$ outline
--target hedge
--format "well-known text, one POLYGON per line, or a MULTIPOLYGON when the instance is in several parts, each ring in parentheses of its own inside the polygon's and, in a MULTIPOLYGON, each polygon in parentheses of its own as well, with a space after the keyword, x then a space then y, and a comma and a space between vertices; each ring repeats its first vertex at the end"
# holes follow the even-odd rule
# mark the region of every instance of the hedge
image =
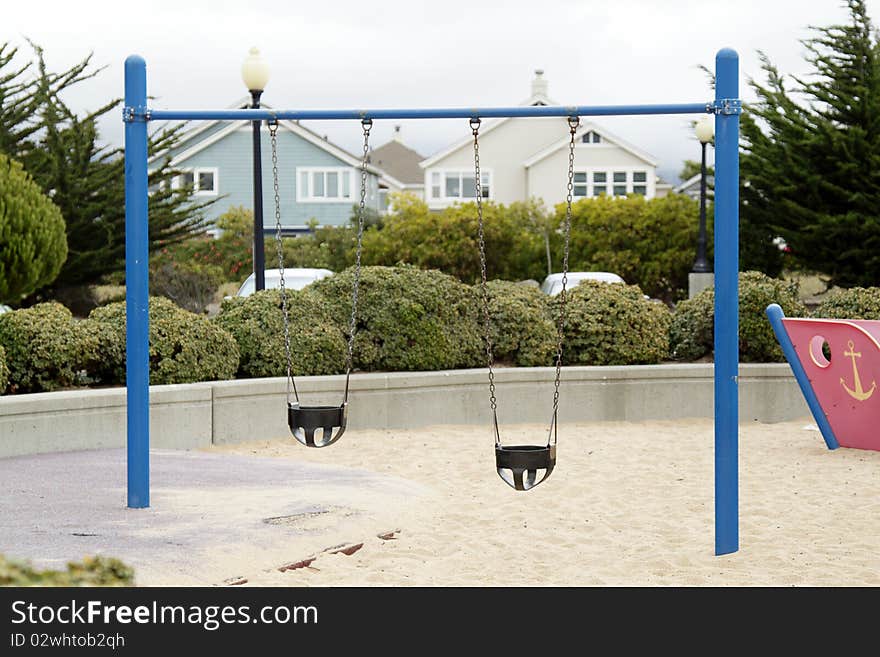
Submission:
MULTIPOLYGON (((238 376, 243 378, 281 376, 286 375, 286 357, 284 339, 282 298, 279 290, 264 290, 243 298, 237 297, 224 301, 220 312, 214 319, 217 325, 231 334, 237 343, 240 355, 238 376)), ((344 371, 347 346, 341 329, 332 321, 328 304, 321 297, 306 290, 293 291, 287 290, 291 341, 291 352, 294 376, 333 374, 344 371)))
POLYGON ((9 370, 6 364, 5 349, 0 345, 0 396, 5 392, 8 383, 9 375, 9 370))
MULTIPOLYGON (((370 266, 362 268, 354 356, 354 365, 363 370, 395 370, 399 371, 432 370, 474 367, 482 364, 484 354, 479 326, 479 298, 475 290, 452 277, 435 270, 422 270, 408 266, 391 267, 370 266)), ((333 322, 348 336, 351 307, 351 297, 354 274, 350 268, 340 273, 313 283, 309 289, 327 301, 333 322)))
MULTIPOLYGON (((506 361, 521 366, 553 366, 556 349, 557 331, 550 309, 549 298, 536 287, 498 280, 487 283, 491 323, 491 335, 495 360, 506 361)), ((481 290, 476 286, 478 295, 481 290)))
MULTIPOLYGON (((149 312, 150 325, 149 336, 150 384, 185 383, 233 378, 239 364, 239 350, 232 336, 209 319, 182 309, 169 300, 161 297, 150 297, 149 312)), ((95 367, 96 374, 104 383, 125 383, 126 308, 124 302, 116 302, 93 310, 84 324, 100 339, 99 360, 95 367)))
MULTIPOLYGON (((760 272, 751 271, 739 273, 739 357, 744 362, 782 362, 784 357, 765 314, 766 307, 772 303, 778 303, 787 316, 800 317, 806 316, 808 310, 799 299, 797 284, 771 278, 760 272)), ((670 342, 674 358, 684 360, 695 360, 712 354, 714 346, 714 287, 709 287, 698 294, 692 299, 680 302, 676 307, 670 329, 670 342)))
POLYGON ((4 348, 8 379, 9 391, 15 393, 50 391, 85 383, 85 374, 90 368, 96 356, 97 338, 83 323, 74 320, 69 310, 58 302, 48 302, 0 315, 0 347, 4 348))
POLYGON ((880 320, 880 288, 876 287, 865 288, 861 287, 831 291, 814 310, 812 316, 819 318, 854 319, 880 320))
POLYGON ((82 562, 69 562, 65 571, 35 569, 30 563, 11 560, 0 554, 0 586, 124 586, 134 585, 134 570, 117 559, 100 556, 84 558, 82 562))
MULTIPOLYGON (((670 313, 665 304, 646 299, 639 286, 585 280, 567 293, 565 336, 563 363, 575 365, 622 365, 656 363, 668 358, 670 313)), ((553 298, 554 312, 558 312, 562 295, 553 298)))

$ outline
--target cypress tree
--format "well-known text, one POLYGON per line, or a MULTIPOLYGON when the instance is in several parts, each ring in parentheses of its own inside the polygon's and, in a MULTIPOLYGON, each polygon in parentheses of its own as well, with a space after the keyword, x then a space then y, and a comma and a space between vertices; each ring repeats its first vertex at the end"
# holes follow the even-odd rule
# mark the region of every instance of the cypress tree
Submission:
MULTIPOLYGON (((97 75, 102 69, 93 69, 90 55, 61 74, 48 71, 42 48, 32 43, 36 58, 35 63, 15 68, 13 61, 16 51, 0 45, 0 151, 19 160, 44 191, 61 210, 66 225, 68 256, 58 277, 58 285, 66 286, 98 282, 103 276, 123 270, 125 253, 124 164, 122 149, 101 144, 97 121, 106 113, 119 108, 121 100, 114 99, 80 117, 63 102, 60 95, 65 89, 97 75)), ((153 193, 150 198, 150 251, 204 231, 202 210, 214 200, 194 202, 191 188, 171 189, 171 179, 180 173, 165 160, 155 162, 148 178, 153 193)), ((151 154, 170 149, 179 141, 183 126, 155 131, 150 135, 149 150, 151 154)))
POLYGON ((757 266, 771 274, 782 265, 770 241, 776 234, 785 238, 797 266, 825 274, 830 285, 876 285, 880 277, 880 78, 878 67, 878 44, 863 0, 847 0, 851 23, 813 29, 815 36, 803 42, 812 71, 808 77, 783 76, 765 55, 761 54, 766 83, 750 82, 759 99, 742 118, 743 152, 741 160, 742 190, 742 258, 744 265, 757 266))

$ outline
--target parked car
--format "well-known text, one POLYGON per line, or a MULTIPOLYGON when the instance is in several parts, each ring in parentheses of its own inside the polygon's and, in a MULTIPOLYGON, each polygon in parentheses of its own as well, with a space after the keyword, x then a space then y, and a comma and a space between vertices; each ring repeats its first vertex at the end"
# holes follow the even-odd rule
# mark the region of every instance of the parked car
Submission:
MULTIPOLYGON (((330 276, 335 272, 327 269, 303 268, 284 268, 285 288, 289 290, 298 290, 317 280, 330 276)), ((281 269, 268 269, 264 272, 266 289, 280 289, 281 269)), ((255 274, 252 273, 244 282, 236 294, 239 297, 247 297, 254 293, 256 285, 255 274)))
MULTIPOLYGON (((567 277, 567 289, 571 289, 584 280, 595 280, 610 283, 626 283, 618 274, 606 272, 568 272, 567 277)), ((551 296, 559 294, 562 290, 562 279, 563 275, 559 272, 546 277, 540 287, 541 291, 551 296)))
POLYGON ((7 312, 11 312, 12 308, 7 305, 3 304, 0 304, 0 314, 3 314, 7 312))

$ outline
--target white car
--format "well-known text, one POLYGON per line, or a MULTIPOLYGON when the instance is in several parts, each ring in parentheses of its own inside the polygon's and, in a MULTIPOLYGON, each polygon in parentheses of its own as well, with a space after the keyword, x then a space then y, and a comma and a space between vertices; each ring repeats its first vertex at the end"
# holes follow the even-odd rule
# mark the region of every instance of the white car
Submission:
POLYGON ((0 314, 3 314, 8 312, 12 312, 12 308, 7 305, 3 304, 0 304, 0 314))
MULTIPOLYGON (((284 268, 285 288, 289 290, 299 290, 313 282, 332 275, 334 272, 327 269, 303 268, 284 268)), ((267 269, 264 274, 265 278, 265 289, 280 289, 281 269, 267 269)), ((254 293, 256 284, 253 272, 244 282, 236 294, 239 297, 247 297, 254 293)))
MULTIPOLYGON (((584 280, 595 280, 610 283, 626 283, 618 274, 606 272, 569 272, 567 275, 567 289, 571 289, 584 280)), ((541 291, 551 296, 558 295, 562 290, 562 273, 556 273, 546 277, 540 287, 541 291)))

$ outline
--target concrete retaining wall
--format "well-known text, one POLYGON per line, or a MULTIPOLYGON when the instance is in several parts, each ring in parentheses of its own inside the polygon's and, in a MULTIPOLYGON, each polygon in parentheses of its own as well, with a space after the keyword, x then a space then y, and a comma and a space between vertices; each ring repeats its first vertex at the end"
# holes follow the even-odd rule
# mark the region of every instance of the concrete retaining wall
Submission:
MULTIPOLYGON (((151 445, 160 448, 189 448, 259 439, 289 438, 285 409, 285 380, 272 378, 151 387, 151 445)), ((642 420, 713 416, 713 369, 711 363, 620 367, 566 367, 560 397, 560 421, 642 420)), ((412 428, 440 424, 486 424, 489 420, 487 377, 483 369, 417 373, 369 373, 352 376, 349 423, 350 428, 412 428)), ((125 446, 126 435, 125 388, 73 391, 0 397, 0 457, 35 453, 125 446)), ((745 364, 740 366, 740 419, 774 422, 810 415, 787 364, 745 364)), ((496 371, 499 420, 504 423, 547 423, 550 419, 554 372, 552 368, 503 368, 496 371)), ((339 403, 344 376, 297 378, 299 393, 304 402, 339 403)))

